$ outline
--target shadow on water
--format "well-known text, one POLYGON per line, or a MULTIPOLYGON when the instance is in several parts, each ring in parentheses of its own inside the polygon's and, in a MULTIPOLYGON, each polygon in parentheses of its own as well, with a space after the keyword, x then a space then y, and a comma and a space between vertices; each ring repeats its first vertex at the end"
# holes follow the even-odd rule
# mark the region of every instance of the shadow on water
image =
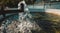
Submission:
POLYGON ((40 22, 39 20, 37 24, 47 33, 54 33, 52 26, 53 24, 52 25, 51 21, 45 20, 40 20, 40 22))
MULTIPOLYGON (((51 27, 55 24, 51 23, 54 21, 45 20, 44 18, 44 16, 49 16, 44 12, 40 12, 42 13, 38 13, 43 16, 43 17, 38 18, 34 19, 38 25, 42 28, 42 31, 38 32, 41 33, 55 33, 55 31, 53 27, 51 27), (43 18, 44 20, 42 20, 43 18)), ((36 31, 31 31, 34 33, 36 31)), ((48 18, 49 17, 47 17, 47 18, 48 18)))

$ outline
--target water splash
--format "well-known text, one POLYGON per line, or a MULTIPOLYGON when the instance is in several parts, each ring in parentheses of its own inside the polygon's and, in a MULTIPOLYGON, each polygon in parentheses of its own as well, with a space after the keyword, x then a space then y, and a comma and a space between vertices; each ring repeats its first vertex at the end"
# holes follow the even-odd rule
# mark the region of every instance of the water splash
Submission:
POLYGON ((31 18, 28 16, 28 13, 26 13, 24 14, 24 13, 20 13, 21 15, 19 15, 19 20, 11 20, 12 18, 11 19, 7 19, 6 21, 2 21, 5 22, 5 24, 3 23, 2 26, 1 26, 2 28, 1 28, 2 30, 1 30, 1 33, 3 33, 3 30, 6 30, 6 33, 17 33, 20 32, 20 33, 32 33, 32 31, 31 30, 37 30, 37 31, 40 31, 41 29, 39 26, 35 21, 31 20, 31 18), (19 21, 20 20, 20 21, 19 21))
POLYGON ((21 12, 23 13, 19 13, 19 19, 13 19, 12 21, 12 17, 7 19, 8 20, 3 21, 2 26, 0 28, 1 28, 0 33, 20 33, 18 32, 23 33, 32 33, 31 29, 32 30, 40 31, 41 29, 38 24, 34 21, 33 22, 32 15, 30 13, 26 12, 21 12))

